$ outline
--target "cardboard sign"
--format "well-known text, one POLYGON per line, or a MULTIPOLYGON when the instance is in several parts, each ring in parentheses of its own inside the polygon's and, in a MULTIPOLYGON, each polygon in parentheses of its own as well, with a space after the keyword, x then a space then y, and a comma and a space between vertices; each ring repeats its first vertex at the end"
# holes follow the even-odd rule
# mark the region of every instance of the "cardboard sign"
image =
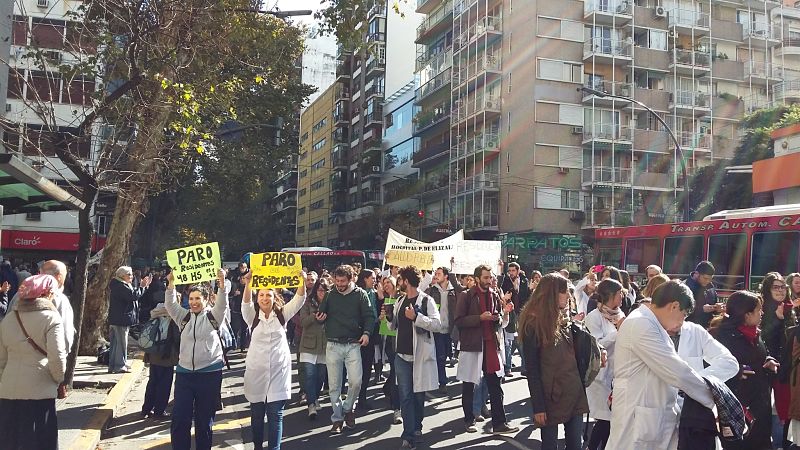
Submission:
MULTIPOLYGON (((433 261, 432 268, 441 267, 450 267, 450 259, 456 255, 455 248, 455 243, 463 240, 463 229, 446 238, 432 243, 425 243, 409 237, 390 229, 387 238, 385 254, 388 254, 390 250, 402 250, 420 252, 429 252, 433 254, 433 261)), ((384 264, 391 264, 387 260, 384 264)))
POLYGON ((173 272, 176 284, 182 284, 197 283, 216 279, 218 270, 222 267, 218 242, 212 242, 188 247, 170 250, 166 252, 167 261, 173 272))
MULTIPOLYGON (((380 323, 379 332, 380 335, 389 336, 396 336, 398 331, 390 329, 388 320, 384 318, 380 323)), ((391 298, 384 298, 384 305, 394 305, 398 299, 391 298)))
POLYGON ((268 252, 270 253, 253 254, 250 260, 252 273, 251 287, 254 289, 262 289, 285 288, 293 289, 302 286, 304 281, 301 277, 302 265, 301 256, 298 254, 283 252, 268 252))
POLYGON ((394 249, 386 253, 385 260, 389 265, 403 267, 403 266, 412 265, 416 266, 419 270, 432 270, 434 259, 433 253, 429 252, 423 252, 407 250, 398 250, 394 249))
POLYGON ((477 266, 484 264, 489 266, 495 273, 498 269, 498 262, 501 258, 502 242, 498 241, 465 240, 455 243, 457 257, 456 255, 451 272, 458 274, 472 274, 477 266))

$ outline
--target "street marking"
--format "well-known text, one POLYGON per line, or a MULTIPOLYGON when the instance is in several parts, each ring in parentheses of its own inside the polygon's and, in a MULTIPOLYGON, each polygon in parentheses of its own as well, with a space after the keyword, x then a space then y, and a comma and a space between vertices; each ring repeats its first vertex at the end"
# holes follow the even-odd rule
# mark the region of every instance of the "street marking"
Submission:
MULTIPOLYGON (((216 422, 212 428, 212 432, 231 430, 238 428, 246 424, 249 426, 250 418, 243 418, 217 423, 216 422)), ((143 449, 151 449, 170 444, 171 440, 168 436, 167 438, 156 441, 149 442, 141 447, 143 449)), ((191 437, 194 437, 194 427, 192 427, 191 437)))

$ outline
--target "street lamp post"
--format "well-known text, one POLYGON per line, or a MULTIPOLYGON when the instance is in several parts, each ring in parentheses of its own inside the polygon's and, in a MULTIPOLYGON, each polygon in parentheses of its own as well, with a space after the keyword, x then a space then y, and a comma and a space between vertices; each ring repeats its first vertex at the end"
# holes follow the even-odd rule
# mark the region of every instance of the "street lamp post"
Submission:
POLYGON ((679 141, 670 127, 654 110, 642 102, 629 97, 604 92, 584 86, 578 89, 579 92, 583 92, 594 95, 601 98, 605 97, 614 98, 634 103, 645 109, 653 115, 660 124, 664 127, 675 144, 677 156, 681 161, 681 169, 684 182, 685 200, 684 221, 688 223, 691 219, 690 207, 691 208, 689 184, 689 179, 687 173, 687 169, 682 148, 679 141))
POLYGON ((313 14, 313 11, 309 10, 292 10, 288 11, 272 10, 263 10, 255 8, 239 8, 234 11, 241 12, 253 12, 255 13, 272 15, 278 18, 283 19, 288 17, 301 16, 308 16, 313 14))

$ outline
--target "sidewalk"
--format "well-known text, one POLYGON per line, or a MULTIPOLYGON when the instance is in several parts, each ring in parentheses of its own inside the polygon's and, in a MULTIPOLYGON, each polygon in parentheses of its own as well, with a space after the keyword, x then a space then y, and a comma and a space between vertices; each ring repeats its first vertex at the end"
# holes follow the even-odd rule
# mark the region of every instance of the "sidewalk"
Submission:
POLYGON ((126 374, 109 374, 107 366, 98 364, 95 357, 84 356, 78 358, 72 390, 66 399, 56 400, 57 416, 59 428, 59 448, 70 450, 94 450, 100 439, 101 431, 112 417, 120 403, 125 399, 136 380, 141 376, 144 366, 142 358, 130 359, 131 372, 126 374))

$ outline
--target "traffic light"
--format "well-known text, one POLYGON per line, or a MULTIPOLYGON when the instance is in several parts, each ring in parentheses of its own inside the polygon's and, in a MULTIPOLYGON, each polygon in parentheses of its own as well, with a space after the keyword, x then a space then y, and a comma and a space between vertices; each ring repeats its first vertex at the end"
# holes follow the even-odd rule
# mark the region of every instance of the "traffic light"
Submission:
POLYGON ((425 215, 425 214, 424 210, 420 210, 417 212, 417 216, 421 219, 423 219, 425 215))

